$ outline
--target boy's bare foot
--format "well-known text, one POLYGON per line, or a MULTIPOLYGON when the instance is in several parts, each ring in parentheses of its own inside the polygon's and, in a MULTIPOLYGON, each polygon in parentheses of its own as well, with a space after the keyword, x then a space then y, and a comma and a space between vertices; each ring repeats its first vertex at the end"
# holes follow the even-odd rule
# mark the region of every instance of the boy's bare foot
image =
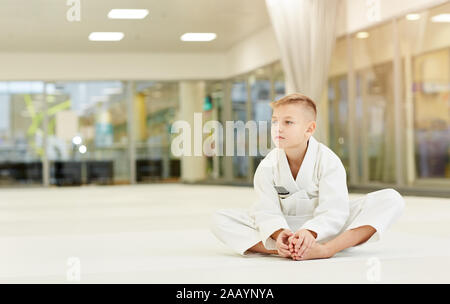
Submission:
POLYGON ((303 256, 302 258, 298 257, 298 256, 293 259, 298 260, 304 260, 331 258, 333 255, 331 251, 326 244, 322 244, 315 242, 303 256))

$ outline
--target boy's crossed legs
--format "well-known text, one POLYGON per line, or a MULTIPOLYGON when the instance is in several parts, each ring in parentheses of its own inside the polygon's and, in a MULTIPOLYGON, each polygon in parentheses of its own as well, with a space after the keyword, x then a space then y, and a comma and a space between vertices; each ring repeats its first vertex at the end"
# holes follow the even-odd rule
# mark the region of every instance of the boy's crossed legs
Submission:
MULTIPOLYGON (((302 243, 297 245, 298 237, 290 237, 288 241, 284 243, 289 247, 291 255, 290 257, 295 260, 303 260, 316 259, 329 258, 333 256, 337 253, 347 248, 358 245, 365 242, 376 232, 375 228, 369 225, 365 225, 359 227, 347 230, 342 233, 335 238, 323 244, 316 242, 313 243, 309 249, 305 250, 301 247, 302 243), (298 254, 302 252, 302 257, 298 254)), ((261 241, 250 248, 247 251, 271 254, 278 254, 278 250, 269 250, 265 248, 261 241)))

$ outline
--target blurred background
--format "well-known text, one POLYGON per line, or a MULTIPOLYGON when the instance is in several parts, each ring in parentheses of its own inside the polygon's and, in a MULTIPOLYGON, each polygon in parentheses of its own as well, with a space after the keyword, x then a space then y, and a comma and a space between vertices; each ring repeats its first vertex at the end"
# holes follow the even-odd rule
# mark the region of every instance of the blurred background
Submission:
MULTIPOLYGON (((203 112, 203 121, 218 120, 225 126, 225 121, 271 121, 270 103, 290 92, 288 80, 296 76, 287 70, 301 67, 302 62, 289 60, 288 50, 299 52, 313 41, 312 53, 327 51, 323 85, 316 96, 321 120, 319 140, 330 147, 342 160, 347 171, 349 189, 364 191, 392 187, 404 193, 432 196, 450 196, 450 2, 431 0, 342 0, 326 13, 335 17, 332 35, 325 39, 319 31, 294 45, 284 39, 280 20, 271 10, 270 1, 258 0, 203 0, 137 1, 98 0, 94 1, 2 0, 0 6, 0 187, 37 187, 163 183, 182 183, 251 185, 256 167, 264 155, 252 156, 176 157, 171 152, 171 124, 177 120, 193 121, 193 112, 203 112), (114 14, 113 9, 142 9, 127 15, 114 14), (210 33, 190 41, 185 33, 210 33), (324 38, 328 43, 322 47, 314 41, 324 38), (108 36, 100 36, 105 32, 113 33, 108 36)), ((281 20, 303 19, 295 15, 285 15, 281 20)), ((302 91, 302 80, 297 77, 296 90, 302 91)), ((314 23, 320 29, 316 22, 304 18, 299 24, 314 23)), ((314 60, 310 60, 309 72, 315 70, 314 60)), ((237 145, 248 145, 247 141, 238 141, 237 145)), ((260 134, 260 141, 268 134, 260 134)))

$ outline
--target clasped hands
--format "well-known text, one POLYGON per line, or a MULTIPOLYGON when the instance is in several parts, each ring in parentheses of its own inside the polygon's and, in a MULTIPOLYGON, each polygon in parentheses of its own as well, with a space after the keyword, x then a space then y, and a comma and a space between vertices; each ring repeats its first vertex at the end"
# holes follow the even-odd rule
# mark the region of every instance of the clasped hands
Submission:
POLYGON ((279 255, 283 257, 290 257, 295 260, 300 260, 308 251, 315 242, 316 241, 315 236, 312 232, 306 229, 300 229, 294 233, 288 229, 283 229, 279 234, 276 240, 276 244, 277 250, 279 255))

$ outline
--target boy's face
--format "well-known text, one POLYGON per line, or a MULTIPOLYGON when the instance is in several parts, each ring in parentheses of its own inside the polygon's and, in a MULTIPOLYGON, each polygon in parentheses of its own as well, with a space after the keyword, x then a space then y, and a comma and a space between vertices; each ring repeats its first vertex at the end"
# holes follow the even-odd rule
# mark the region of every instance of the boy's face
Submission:
POLYGON ((273 109, 271 134, 273 142, 275 143, 276 147, 284 149, 296 148, 306 143, 314 132, 316 124, 312 115, 302 104, 286 104, 285 105, 281 105, 273 109))

